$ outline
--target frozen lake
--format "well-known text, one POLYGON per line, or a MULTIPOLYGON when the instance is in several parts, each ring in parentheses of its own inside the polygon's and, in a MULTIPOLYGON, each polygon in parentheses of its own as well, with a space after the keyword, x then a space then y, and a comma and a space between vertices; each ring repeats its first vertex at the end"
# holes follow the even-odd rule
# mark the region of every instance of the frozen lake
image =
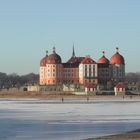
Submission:
POLYGON ((46 101, 48 100, 30 99, 16 99, 18 100, 10 99, 0 99, 0 140, 60 140, 80 140, 92 137, 95 137, 104 135, 115 134, 124 132, 140 128, 140 100, 119 100, 111 101, 107 100, 103 101, 91 101, 87 102, 83 100, 77 101, 66 101, 63 103, 61 103, 61 100, 52 100, 46 101))

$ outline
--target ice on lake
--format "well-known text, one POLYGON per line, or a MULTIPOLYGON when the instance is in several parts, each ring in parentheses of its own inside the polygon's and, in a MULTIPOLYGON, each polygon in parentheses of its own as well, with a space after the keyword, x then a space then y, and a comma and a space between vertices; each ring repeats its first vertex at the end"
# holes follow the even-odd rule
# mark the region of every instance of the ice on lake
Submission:
POLYGON ((87 102, 83 100, 78 101, 74 100, 61 102, 61 100, 51 100, 29 99, 0 99, 0 140, 28 140, 26 139, 35 140, 78 140, 105 135, 121 133, 124 132, 140 128, 140 100, 116 100, 114 101, 108 100, 103 101, 99 100, 91 101, 87 102))

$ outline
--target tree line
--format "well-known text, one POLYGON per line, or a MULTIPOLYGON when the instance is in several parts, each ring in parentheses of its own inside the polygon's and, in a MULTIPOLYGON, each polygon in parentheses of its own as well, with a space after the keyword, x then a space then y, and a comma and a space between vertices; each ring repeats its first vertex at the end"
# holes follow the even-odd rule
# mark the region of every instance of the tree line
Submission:
POLYGON ((139 72, 135 73, 134 73, 130 72, 132 73, 127 73, 126 76, 126 81, 130 83, 140 83, 140 73, 139 72))
MULTIPOLYGON (((21 75, 21 76, 15 73, 9 74, 4 73, 0 72, 0 88, 8 88, 17 87, 17 88, 21 86, 32 85, 38 84, 39 82, 39 74, 30 73, 26 75, 21 75)), ((140 73, 127 73, 126 76, 126 81, 130 83, 137 83, 139 82, 140 84, 140 73)))
POLYGON ((18 88, 22 86, 29 85, 39 84, 38 83, 39 79, 39 75, 38 74, 30 73, 26 75, 21 75, 21 76, 15 73, 9 74, 4 73, 0 72, 0 88, 10 88, 14 87, 18 88))

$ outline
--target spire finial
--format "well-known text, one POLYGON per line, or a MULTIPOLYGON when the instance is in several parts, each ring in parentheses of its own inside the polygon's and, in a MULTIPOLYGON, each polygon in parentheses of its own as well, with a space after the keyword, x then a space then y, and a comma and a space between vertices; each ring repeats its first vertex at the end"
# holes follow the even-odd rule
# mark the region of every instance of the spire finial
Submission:
POLYGON ((117 54, 119 52, 119 48, 117 46, 116 48, 117 54))
POLYGON ((105 55, 105 51, 102 51, 103 55, 104 57, 105 55))
POLYGON ((53 53, 57 53, 55 51, 55 45, 53 48, 53 53))
POLYGON ((48 54, 48 50, 46 50, 46 57, 48 54))
POLYGON ((72 57, 75 57, 75 53, 74 46, 74 42, 73 45, 73 50, 72 57))

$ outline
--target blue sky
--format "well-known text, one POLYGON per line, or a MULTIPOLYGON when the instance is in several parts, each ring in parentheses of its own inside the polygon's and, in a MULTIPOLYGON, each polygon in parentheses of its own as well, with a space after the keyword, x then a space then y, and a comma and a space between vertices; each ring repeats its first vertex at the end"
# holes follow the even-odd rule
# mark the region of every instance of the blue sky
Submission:
POLYGON ((115 48, 118 47, 120 48, 120 53, 125 57, 126 65, 126 72, 140 72, 139 54, 140 52, 140 1, 138 0, 0 0, 0 72, 24 74, 32 72, 37 73, 39 72, 39 61, 45 54, 46 49, 52 54, 52 47, 55 45, 57 53, 62 57, 63 63, 71 56, 73 43, 74 42, 75 46, 76 56, 82 56, 90 55, 96 61, 102 54, 103 49, 106 53, 106 57, 110 58, 115 52, 115 48))

